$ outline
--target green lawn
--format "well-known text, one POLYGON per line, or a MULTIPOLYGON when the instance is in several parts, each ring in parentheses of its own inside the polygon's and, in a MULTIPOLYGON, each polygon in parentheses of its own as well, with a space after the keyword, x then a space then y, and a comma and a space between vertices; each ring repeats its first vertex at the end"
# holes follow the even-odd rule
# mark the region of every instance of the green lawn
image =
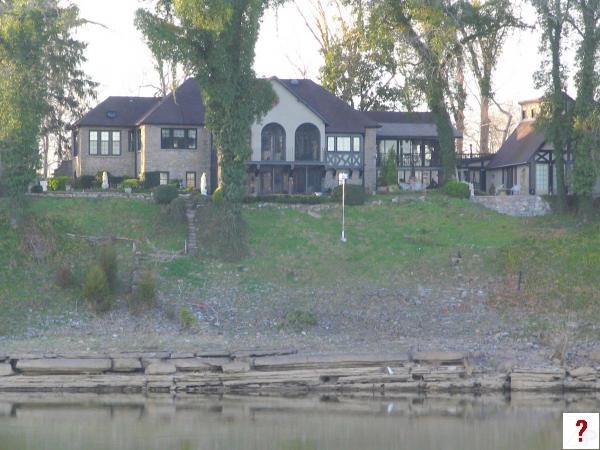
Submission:
MULTIPOLYGON (((569 309, 595 315, 600 297, 600 226, 598 222, 582 224, 572 217, 555 215, 539 218, 518 218, 503 216, 467 201, 448 198, 437 194, 428 194, 424 201, 417 196, 399 196, 401 204, 391 203, 392 196, 376 197, 385 203, 347 208, 347 243, 340 242, 341 209, 323 210, 317 218, 304 212, 281 207, 245 207, 244 213, 250 232, 251 256, 235 264, 200 258, 180 257, 171 262, 157 262, 162 291, 190 292, 213 284, 232 285, 242 291, 260 292, 269 285, 305 290, 309 296, 312 290, 361 287, 411 287, 436 283, 457 286, 467 278, 498 286, 492 300, 501 305, 527 305, 544 311, 569 309), (522 280, 521 289, 516 285, 520 271, 522 280)), ((22 331, 29 325, 39 327, 46 317, 72 310, 82 304, 79 284, 67 289, 58 288, 54 282, 58 268, 65 264, 72 268, 76 279, 80 280, 94 255, 95 249, 86 240, 69 238, 68 234, 91 236, 114 236, 137 240, 139 247, 148 252, 180 250, 186 236, 186 224, 174 225, 167 223, 159 206, 149 202, 121 199, 79 199, 35 198, 27 206, 27 228, 17 234, 9 225, 7 203, 0 201, 0 317, 0 335, 22 331), (37 256, 32 255, 32 245, 37 256)), ((127 274, 133 263, 131 243, 123 242, 117 245, 122 274, 127 274)))

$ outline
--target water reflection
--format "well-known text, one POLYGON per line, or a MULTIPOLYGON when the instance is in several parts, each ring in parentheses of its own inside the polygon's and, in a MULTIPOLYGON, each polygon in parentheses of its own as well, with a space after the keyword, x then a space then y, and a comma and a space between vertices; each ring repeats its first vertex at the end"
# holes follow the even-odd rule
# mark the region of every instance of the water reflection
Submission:
POLYGON ((594 395, 585 397, 514 396, 510 399, 502 396, 465 397, 461 396, 419 397, 408 396, 390 399, 313 397, 290 399, 270 397, 154 397, 130 396, 2 394, 0 398, 0 450, 144 449, 209 450, 362 450, 369 449, 476 450, 559 449, 561 445, 561 418, 564 411, 598 411, 600 402, 594 395))

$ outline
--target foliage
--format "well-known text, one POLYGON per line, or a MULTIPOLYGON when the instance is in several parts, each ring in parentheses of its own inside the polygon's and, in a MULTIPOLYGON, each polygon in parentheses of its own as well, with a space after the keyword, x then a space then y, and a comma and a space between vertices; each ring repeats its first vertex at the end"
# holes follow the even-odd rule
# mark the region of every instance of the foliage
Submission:
MULTIPOLYGON (((363 186, 359 185, 349 184, 347 183, 345 187, 345 204, 350 206, 355 205, 363 205, 366 201, 367 195, 363 186)), ((331 196, 334 201, 340 203, 342 202, 342 186, 336 186, 332 191, 331 196)))
POLYGON ((84 278, 83 291, 84 298, 90 303, 90 305, 95 312, 100 313, 106 312, 111 309, 113 302, 108 281, 104 269, 98 264, 93 264, 88 270, 84 278))
POLYGON ((174 224, 187 224, 187 207, 185 198, 178 197, 173 200, 167 205, 165 213, 167 216, 167 221, 174 224))
POLYGON ((56 285, 64 289, 70 287, 73 283, 74 280, 71 268, 65 265, 61 265, 58 269, 56 275, 56 285))
POLYGON ((470 190, 469 186, 465 183, 461 182, 452 181, 447 183, 442 187, 441 192, 450 197, 468 199, 470 198, 470 190))
POLYGON ((145 172, 142 177, 142 182, 145 189, 151 189, 156 187, 160 185, 160 172, 145 172))
POLYGON ((78 178, 73 179, 71 184, 74 189, 91 189, 95 187, 99 187, 96 180, 96 177, 91 175, 83 175, 78 178))
POLYGON ((39 194, 44 192, 42 186, 38 184, 32 186, 30 192, 35 194, 39 194))
POLYGON ((308 328, 316 326, 318 323, 317 315, 313 312, 301 309, 294 309, 286 314, 280 325, 282 329, 288 328, 292 329, 296 331, 302 331, 308 328))
POLYGON ((116 292, 118 284, 118 265, 116 249, 112 244, 104 244, 99 249, 97 255, 97 263, 102 269, 106 277, 110 291, 111 292, 116 292))
POLYGON ((244 202, 246 204, 263 203, 298 204, 322 204, 332 202, 331 197, 322 195, 320 196, 314 195, 292 194, 271 194, 273 195, 251 196, 245 197, 244 202))
POLYGON ((223 190, 221 187, 217 187, 213 193, 211 197, 213 204, 218 205, 222 205, 224 202, 224 197, 223 190))
POLYGON ((172 201, 178 197, 178 191, 176 186, 168 184, 170 185, 162 185, 154 188, 153 193, 153 198, 157 204, 166 205, 170 204, 172 201))
POLYGON ((65 191, 66 189, 67 184, 71 184, 71 178, 67 176, 57 176, 59 177, 55 177, 48 180, 48 189, 51 191, 65 191))
POLYGON ((145 271, 140 274, 135 288, 129 300, 129 306, 133 312, 138 313, 146 309, 149 309, 155 306, 156 302, 156 296, 157 282, 156 277, 151 271, 145 271))
POLYGON ((123 188, 131 188, 133 192, 134 191, 139 191, 142 187, 142 186, 141 182, 137 179, 131 178, 127 178, 129 179, 124 179, 120 186, 123 188))
POLYGON ((383 159, 381 169, 381 186, 398 186, 398 168, 396 155, 396 151, 394 150, 388 153, 383 159))
POLYGON ((245 221, 241 218, 233 220, 237 213, 228 203, 218 204, 211 203, 204 206, 202 210, 202 214, 197 214, 195 226, 197 231, 198 239, 202 246, 203 253, 218 259, 225 261, 233 261, 241 259, 248 255, 247 231, 245 221))
POLYGON ((196 316, 187 308, 181 308, 179 315, 179 319, 181 327, 185 330, 189 330, 195 328, 198 324, 198 320, 196 316))

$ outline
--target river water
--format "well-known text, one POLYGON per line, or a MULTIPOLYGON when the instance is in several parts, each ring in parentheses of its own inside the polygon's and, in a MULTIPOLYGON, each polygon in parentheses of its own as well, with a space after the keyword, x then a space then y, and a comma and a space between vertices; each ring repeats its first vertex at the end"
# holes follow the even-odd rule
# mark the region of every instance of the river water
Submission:
POLYGON ((0 394, 0 450, 94 450, 98 449, 141 450, 193 449, 222 450, 374 450, 396 449, 419 450, 552 450, 561 448, 562 411, 598 412, 600 401, 594 395, 571 397, 546 395, 498 396, 446 396, 432 397, 412 396, 384 399, 364 397, 315 397, 293 398, 261 397, 217 397, 187 396, 175 398, 168 396, 151 397, 120 395, 100 395, 0 394))

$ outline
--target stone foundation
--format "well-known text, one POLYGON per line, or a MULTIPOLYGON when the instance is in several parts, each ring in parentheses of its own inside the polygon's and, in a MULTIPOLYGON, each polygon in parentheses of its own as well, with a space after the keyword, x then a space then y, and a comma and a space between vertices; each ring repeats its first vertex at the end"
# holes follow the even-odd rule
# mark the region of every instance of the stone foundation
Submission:
POLYGON ((477 196, 471 199, 476 203, 479 203, 486 207, 494 210, 502 214, 521 217, 542 216, 550 213, 551 209, 549 204, 544 199, 539 196, 531 195, 514 195, 512 196, 501 195, 497 196, 477 196))
POLYGON ((412 354, 354 354, 298 355, 294 349, 277 350, 249 350, 234 352, 183 353, 171 352, 136 352, 114 354, 48 355, 25 354, 0 356, 0 392, 45 392, 186 393, 190 394, 201 393, 233 394, 240 393, 308 393, 312 392, 334 394, 366 392, 381 395, 403 392, 442 392, 475 394, 489 392, 534 391, 549 392, 600 391, 600 373, 598 368, 584 367, 570 369, 559 367, 531 368, 515 368, 507 372, 482 371, 472 365, 467 354, 456 352, 420 352, 412 354))

